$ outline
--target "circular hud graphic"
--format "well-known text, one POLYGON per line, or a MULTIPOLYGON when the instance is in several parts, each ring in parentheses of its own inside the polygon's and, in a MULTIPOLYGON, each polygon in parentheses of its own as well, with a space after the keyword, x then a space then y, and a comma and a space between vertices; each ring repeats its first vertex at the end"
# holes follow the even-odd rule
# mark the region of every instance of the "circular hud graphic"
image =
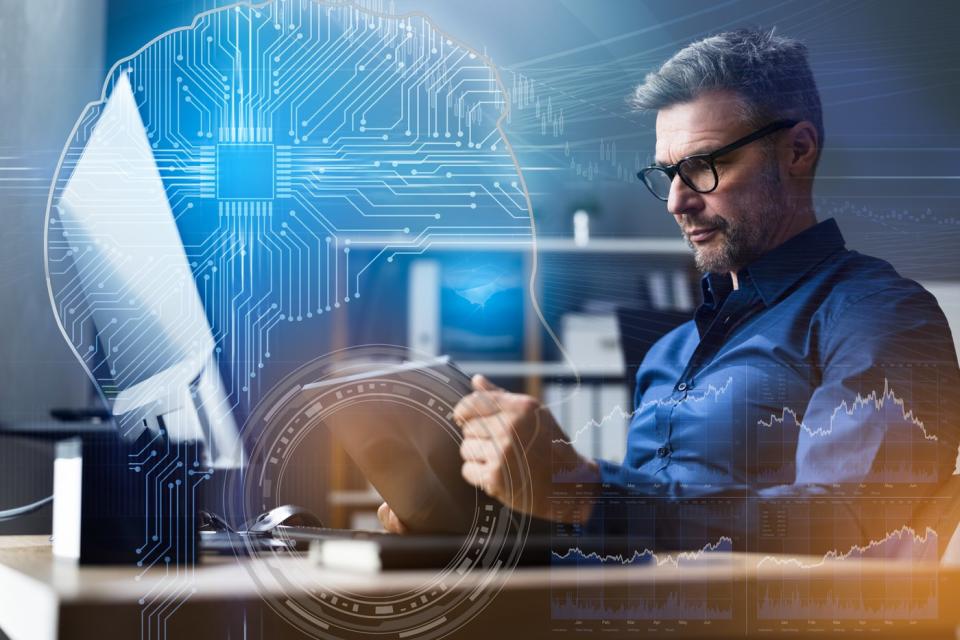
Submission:
MULTIPOLYGON (((248 441, 249 466, 236 485, 226 487, 228 495, 242 495, 242 513, 230 515, 232 521, 247 521, 279 505, 291 458, 315 430, 335 425, 335 429, 357 428, 382 457, 375 465, 390 471, 404 468, 394 462, 409 455, 401 438, 391 438, 391 427, 398 420, 416 418, 421 429, 439 431, 448 437, 455 457, 439 460, 440 449, 419 452, 437 468, 459 469, 460 459, 455 453, 462 436, 452 419, 452 410, 470 384, 467 377, 453 369, 444 369, 445 375, 422 369, 410 369, 399 375, 356 374, 373 370, 395 372, 409 352, 400 347, 372 346, 339 351, 301 367, 278 384, 255 409, 244 428, 248 441), (348 424, 360 414, 384 416, 379 424, 348 424)), ((453 632, 480 612, 496 594, 505 572, 516 566, 530 524, 529 519, 464 484, 472 495, 454 492, 453 500, 438 496, 435 504, 422 506, 427 511, 439 509, 449 515, 450 531, 466 531, 443 567, 424 574, 421 584, 392 591, 385 580, 383 593, 375 597, 329 587, 305 550, 262 549, 248 540, 239 551, 250 555, 249 571, 270 606, 292 624, 315 637, 334 638, 357 635, 415 635, 419 638, 438 638, 453 632)), ((525 459, 513 467, 528 472, 525 459)), ((529 486, 510 482, 507 486, 529 486)))

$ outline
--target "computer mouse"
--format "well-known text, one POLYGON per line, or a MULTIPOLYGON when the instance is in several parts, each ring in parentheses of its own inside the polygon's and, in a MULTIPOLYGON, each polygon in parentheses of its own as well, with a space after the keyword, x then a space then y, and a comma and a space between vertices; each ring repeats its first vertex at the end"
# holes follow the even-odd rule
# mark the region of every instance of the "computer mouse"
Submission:
POLYGON ((324 526, 321 520, 314 514, 305 508, 295 505, 282 505, 260 515, 246 528, 249 533, 267 533, 272 531, 278 526, 322 528, 324 526))

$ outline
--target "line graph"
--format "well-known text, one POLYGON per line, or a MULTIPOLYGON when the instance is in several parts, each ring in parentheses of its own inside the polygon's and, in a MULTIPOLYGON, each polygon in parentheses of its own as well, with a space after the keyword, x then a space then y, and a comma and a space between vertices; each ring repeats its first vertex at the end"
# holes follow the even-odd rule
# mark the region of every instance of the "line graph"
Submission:
POLYGON ((657 566, 671 565, 677 567, 686 562, 694 562, 700 560, 707 554, 719 552, 729 552, 733 550, 733 540, 726 536, 722 536, 714 543, 708 543, 698 550, 669 553, 658 553, 649 549, 637 550, 627 554, 618 553, 614 554, 607 554, 595 552, 585 552, 577 547, 572 547, 563 553, 552 551, 552 560, 558 561, 562 563, 587 564, 618 564, 622 565, 643 564, 653 564, 657 566))
POLYGON ((633 411, 626 411, 620 406, 615 407, 599 421, 593 420, 576 430, 570 439, 557 438, 552 441, 556 444, 563 443, 572 445, 577 443, 579 438, 593 429, 598 429, 611 422, 630 420, 636 415, 651 407, 658 406, 676 405, 694 402, 700 402, 710 399, 716 401, 729 390, 733 383, 732 375, 720 386, 710 383, 703 392, 695 395, 689 393, 680 398, 667 397, 642 403, 633 411))
MULTIPOLYGON (((756 608, 758 620, 830 620, 835 625, 842 621, 856 621, 861 625, 866 621, 912 621, 937 618, 939 599, 938 571, 939 563, 939 535, 930 525, 922 528, 905 525, 893 527, 867 541, 840 545, 819 555, 768 555, 757 561, 755 570, 758 583, 756 608)), ((888 521, 905 521, 914 510, 902 500, 884 500, 869 508, 875 517, 888 521)), ((826 513, 810 514, 820 522, 826 513)))
POLYGON ((864 545, 853 545, 847 551, 832 550, 824 554, 820 560, 811 562, 798 558, 780 558, 773 556, 766 556, 757 563, 757 569, 771 564, 780 567, 793 567, 805 569, 811 569, 824 566, 833 561, 855 560, 862 558, 892 558, 936 562, 938 554, 938 536, 934 529, 927 527, 923 533, 919 535, 911 526, 905 525, 878 540, 872 540, 864 545))
MULTIPOLYGON (((680 543, 685 550, 653 550, 649 548, 623 548, 624 539, 610 538, 599 543, 604 549, 592 550, 575 535, 555 535, 552 541, 555 550, 551 556, 551 567, 557 570, 582 572, 585 581, 576 589, 559 586, 551 591, 551 611, 553 620, 582 622, 604 620, 624 621, 628 624, 633 620, 732 620, 734 579, 723 577, 712 583, 684 583, 656 580, 631 583, 628 587, 608 585, 605 580, 592 580, 608 571, 617 572, 625 570, 642 572, 653 571, 676 576, 675 570, 693 570, 697 567, 725 567, 733 557, 734 539, 722 534, 712 540, 680 543)), ((641 512, 648 505, 641 501, 636 504, 641 512)), ((633 512, 638 518, 643 514, 633 512)))
POLYGON ((865 396, 858 393, 852 404, 844 400, 833 411, 830 417, 828 426, 812 428, 805 423, 797 411, 785 406, 779 414, 771 414, 770 418, 758 420, 758 425, 769 428, 775 425, 782 425, 786 423, 788 416, 801 429, 812 437, 830 435, 833 431, 834 424, 838 417, 847 416, 854 416, 858 412, 865 409, 880 412, 889 404, 898 409, 903 420, 919 428, 925 440, 932 441, 938 441, 937 435, 927 432, 923 421, 916 417, 912 409, 907 409, 905 399, 897 395, 886 378, 882 391, 872 391, 865 396))

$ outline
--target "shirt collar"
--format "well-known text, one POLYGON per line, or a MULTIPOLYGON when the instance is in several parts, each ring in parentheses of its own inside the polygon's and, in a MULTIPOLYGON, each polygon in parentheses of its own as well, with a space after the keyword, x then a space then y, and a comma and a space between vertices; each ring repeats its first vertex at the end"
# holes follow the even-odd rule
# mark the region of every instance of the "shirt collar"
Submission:
POLYGON ((706 273, 701 279, 701 286, 704 304, 711 308, 719 308, 725 299, 733 289, 732 280, 729 274, 706 273))
POLYGON ((831 218, 817 224, 803 231, 762 256, 746 267, 746 271, 760 295, 765 305, 769 306, 774 302, 788 289, 828 257, 845 248, 845 242, 836 221, 831 218))

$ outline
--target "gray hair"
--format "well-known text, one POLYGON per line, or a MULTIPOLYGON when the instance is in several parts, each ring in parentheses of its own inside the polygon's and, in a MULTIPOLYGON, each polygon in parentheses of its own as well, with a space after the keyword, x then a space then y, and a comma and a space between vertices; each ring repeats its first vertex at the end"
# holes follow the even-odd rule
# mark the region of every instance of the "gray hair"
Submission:
POLYGON ((775 35, 775 30, 738 29, 719 34, 691 43, 665 62, 659 70, 648 74, 633 95, 632 105, 639 110, 658 110, 693 100, 703 93, 716 90, 731 91, 741 99, 745 121, 759 128, 775 119, 787 118, 812 122, 818 133, 818 147, 822 149, 824 134, 820 96, 808 62, 806 46, 797 40, 775 35))

